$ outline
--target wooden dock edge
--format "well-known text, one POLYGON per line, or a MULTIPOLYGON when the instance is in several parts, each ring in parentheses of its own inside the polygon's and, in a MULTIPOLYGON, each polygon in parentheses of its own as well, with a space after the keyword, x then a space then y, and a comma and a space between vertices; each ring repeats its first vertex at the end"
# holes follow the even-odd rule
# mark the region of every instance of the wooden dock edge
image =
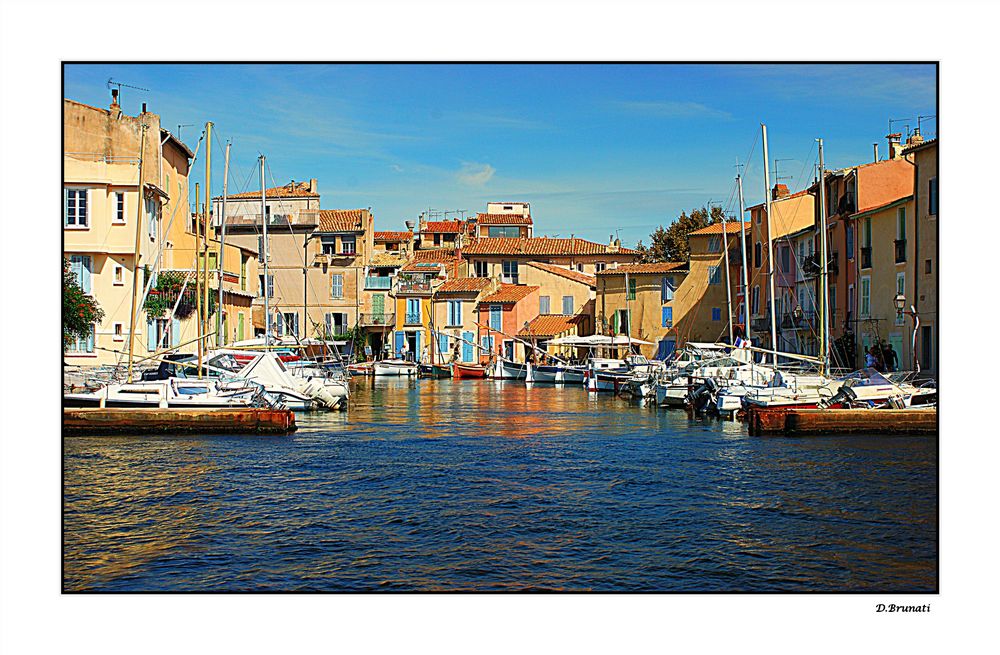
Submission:
POLYGON ((293 411, 286 409, 260 409, 256 408, 216 409, 106 408, 83 408, 77 409, 63 408, 63 429, 65 435, 144 434, 247 434, 288 435, 297 429, 293 411))
POLYGON ((749 431, 752 436, 769 435, 827 435, 848 434, 905 435, 934 435, 938 434, 937 409, 907 409, 903 410, 887 409, 789 409, 781 410, 749 411, 747 417, 749 431))

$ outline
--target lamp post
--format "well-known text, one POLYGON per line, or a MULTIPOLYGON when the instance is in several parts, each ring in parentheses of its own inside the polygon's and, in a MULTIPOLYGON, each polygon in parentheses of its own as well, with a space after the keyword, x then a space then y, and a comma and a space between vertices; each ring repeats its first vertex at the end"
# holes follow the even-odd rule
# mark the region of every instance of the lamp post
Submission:
POLYGON ((916 373, 920 372, 919 362, 916 356, 916 345, 915 347, 916 336, 919 326, 919 317, 914 306, 910 304, 910 310, 905 312, 906 300, 905 296, 901 291, 894 296, 893 302, 898 315, 907 314, 913 319, 914 323, 911 338, 911 352, 914 369, 916 373))

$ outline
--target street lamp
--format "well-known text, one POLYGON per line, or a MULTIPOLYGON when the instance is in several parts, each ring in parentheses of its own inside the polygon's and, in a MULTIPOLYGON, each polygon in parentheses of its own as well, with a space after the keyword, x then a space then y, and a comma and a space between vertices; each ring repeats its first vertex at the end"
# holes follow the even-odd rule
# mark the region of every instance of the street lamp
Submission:
POLYGON ((910 304, 910 311, 905 311, 906 300, 905 296, 902 292, 898 292, 894 297, 893 302, 899 316, 905 313, 914 319, 914 324, 911 339, 911 352, 915 371, 919 374, 920 370, 919 362, 916 356, 916 336, 919 326, 919 318, 914 306, 910 304))

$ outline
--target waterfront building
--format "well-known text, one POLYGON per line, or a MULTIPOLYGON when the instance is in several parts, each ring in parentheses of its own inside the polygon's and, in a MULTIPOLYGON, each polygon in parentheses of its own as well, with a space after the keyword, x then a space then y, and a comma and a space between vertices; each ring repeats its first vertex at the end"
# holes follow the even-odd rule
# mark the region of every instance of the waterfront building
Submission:
MULTIPOLYGON (((160 126, 160 116, 145 110, 135 117, 123 114, 115 90, 109 110, 63 99, 63 230, 64 254, 84 291, 94 297, 104 312, 102 323, 93 325, 90 337, 71 342, 65 352, 65 362, 76 365, 103 365, 126 361, 133 289, 138 285, 137 301, 147 280, 145 273, 135 275, 145 267, 153 277, 165 264, 155 260, 175 231, 165 228, 163 217, 183 225, 187 214, 187 178, 193 154, 182 142, 160 126), (145 133, 140 181, 140 145, 145 125, 145 133), (137 229, 141 229, 136 259, 137 229)), ((149 318, 142 307, 137 307, 133 335, 133 351, 140 356, 156 349, 157 344, 176 345, 181 335, 175 320, 149 318)))
POLYGON ((697 290, 691 285, 684 285, 689 266, 681 261, 620 265, 597 273, 597 295, 596 324, 600 334, 623 334, 654 343, 650 346, 641 346, 640 351, 648 357, 665 358, 687 340, 700 340, 698 333, 688 338, 689 334, 679 332, 681 313, 677 311, 678 291, 683 287, 684 302, 682 308, 688 310, 695 305, 704 289, 697 290))
POLYGON ((315 334, 330 338, 343 336, 358 325, 366 309, 377 311, 372 302, 379 302, 384 311, 385 288, 368 288, 367 267, 374 250, 374 217, 369 209, 333 210, 320 210, 318 224, 311 236, 308 247, 311 251, 312 267, 322 272, 321 280, 312 291, 316 292, 315 302, 310 301, 311 325, 317 328, 315 334))
MULTIPOLYGON (((523 269, 522 283, 539 287, 539 315, 574 317, 573 330, 574 334, 587 335, 594 333, 597 277, 562 266, 540 262, 529 261, 523 269)), ((556 323, 548 322, 547 326, 554 327, 556 323)))
POLYGON ((521 339, 531 343, 534 347, 567 360, 574 356, 575 348, 571 346, 553 346, 548 343, 551 339, 573 336, 585 336, 590 334, 584 326, 588 317, 584 314, 567 315, 551 314, 542 314, 527 322, 520 330, 517 336, 521 339))
POLYGON ((485 352, 501 354, 509 359, 524 361, 527 354, 525 346, 517 342, 513 337, 529 322, 538 316, 538 287, 529 285, 501 283, 494 292, 481 298, 475 306, 479 316, 478 323, 487 327, 481 330, 480 343, 485 352))
POLYGON ((405 344, 407 353, 416 359, 423 359, 425 352, 429 357, 431 332, 432 300, 434 290, 446 280, 462 277, 465 268, 454 249, 416 250, 405 264, 399 268, 392 285, 391 295, 394 301, 395 319, 391 348, 395 356, 401 356, 405 344))
POLYGON ((467 225, 464 221, 459 220, 443 221, 428 221, 421 216, 419 223, 419 233, 417 241, 420 249, 441 248, 453 249, 462 245, 462 236, 466 233, 467 225))
POLYGON ((850 217, 859 226, 862 245, 858 283, 857 330, 860 357, 864 356, 873 343, 886 342, 892 345, 898 357, 898 366, 906 370, 912 367, 911 331, 907 328, 912 326, 903 311, 895 308, 894 299, 897 294, 903 294, 907 298, 914 298, 914 276, 908 273, 908 269, 915 256, 913 235, 915 219, 913 195, 907 196, 859 211, 850 217))
MULTIPOLYGON (((938 222, 938 139, 924 141, 918 130, 903 154, 914 166, 914 202, 915 220, 913 226, 914 254, 913 261, 908 263, 907 274, 912 277, 914 295, 906 297, 905 312, 910 312, 910 304, 915 309, 920 322, 916 337, 916 355, 922 372, 936 379, 938 373, 938 345, 939 339, 937 310, 938 222)), ((914 327, 914 317, 906 313, 904 335, 911 334, 914 327)))
POLYGON ((530 211, 530 204, 525 202, 488 202, 486 213, 478 213, 475 219, 473 219, 472 232, 475 237, 506 238, 531 238, 533 234, 533 223, 530 211))
POLYGON ((479 301, 497 290, 500 282, 493 278, 465 278, 449 279, 436 288, 432 295, 433 319, 437 340, 436 347, 437 361, 442 362, 451 361, 452 354, 458 352, 457 361, 468 363, 484 362, 489 357, 473 344, 481 344, 480 336, 484 333, 485 329, 476 324, 481 317, 476 309, 479 301))
POLYGON ((819 320, 818 309, 820 288, 819 263, 817 255, 817 231, 815 225, 811 225, 788 235, 784 239, 791 248, 792 255, 790 261, 791 270, 788 274, 794 276, 794 292, 791 300, 792 306, 790 313, 781 319, 782 333, 785 337, 786 351, 818 357, 818 343, 821 327, 819 320))
POLYGON ((461 256, 469 262, 469 275, 479 277, 500 276, 503 283, 520 284, 528 262, 539 262, 553 264, 592 275, 614 264, 633 263, 640 257, 638 251, 621 246, 617 239, 608 244, 599 244, 579 238, 559 238, 537 237, 514 238, 510 237, 481 237, 473 240, 461 250, 461 256))

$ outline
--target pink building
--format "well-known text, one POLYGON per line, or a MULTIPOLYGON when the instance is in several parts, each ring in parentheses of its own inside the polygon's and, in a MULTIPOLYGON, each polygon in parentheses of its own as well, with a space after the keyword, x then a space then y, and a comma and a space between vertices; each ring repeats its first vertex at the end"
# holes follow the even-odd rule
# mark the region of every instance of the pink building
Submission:
POLYGON ((525 361, 525 347, 511 337, 521 330, 526 322, 530 322, 539 315, 539 305, 538 286, 501 284, 497 291, 481 299, 477 306, 479 317, 479 341, 483 348, 495 354, 500 353, 513 360, 525 361))

